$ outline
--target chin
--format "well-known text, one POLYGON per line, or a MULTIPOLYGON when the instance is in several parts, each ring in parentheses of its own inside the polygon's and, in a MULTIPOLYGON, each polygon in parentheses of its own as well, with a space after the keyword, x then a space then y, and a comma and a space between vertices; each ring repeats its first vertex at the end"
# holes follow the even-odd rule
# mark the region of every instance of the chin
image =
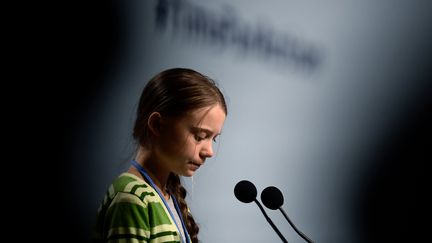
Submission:
POLYGON ((196 171, 188 170, 182 175, 185 177, 190 177, 194 175, 196 171))

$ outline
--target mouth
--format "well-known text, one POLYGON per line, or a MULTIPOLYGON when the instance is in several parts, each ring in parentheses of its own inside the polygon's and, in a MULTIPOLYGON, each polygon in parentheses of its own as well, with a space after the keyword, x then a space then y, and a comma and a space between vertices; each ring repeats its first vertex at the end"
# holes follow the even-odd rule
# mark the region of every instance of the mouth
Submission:
POLYGON ((200 166, 204 165, 202 163, 194 162, 195 161, 190 161, 189 164, 191 164, 196 171, 200 166))

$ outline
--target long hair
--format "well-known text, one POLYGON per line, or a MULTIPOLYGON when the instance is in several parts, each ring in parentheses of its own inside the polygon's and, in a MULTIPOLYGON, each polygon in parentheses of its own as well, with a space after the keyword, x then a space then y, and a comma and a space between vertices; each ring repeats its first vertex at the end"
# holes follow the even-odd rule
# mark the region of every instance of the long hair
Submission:
MULTIPOLYGON (((151 113, 158 112, 165 117, 179 117, 184 115, 188 112, 201 108, 220 104, 227 116, 227 106, 223 95, 212 79, 198 72, 191 69, 181 68, 174 68, 163 71, 152 78, 145 87, 141 95, 138 106, 137 116, 133 130, 133 138, 143 147, 151 147, 151 142, 147 122, 151 113)), ((197 243, 199 228, 190 212, 185 199, 187 194, 186 190, 182 185, 178 175, 171 173, 168 180, 167 189, 177 198, 182 215, 188 231, 193 243, 197 243)))

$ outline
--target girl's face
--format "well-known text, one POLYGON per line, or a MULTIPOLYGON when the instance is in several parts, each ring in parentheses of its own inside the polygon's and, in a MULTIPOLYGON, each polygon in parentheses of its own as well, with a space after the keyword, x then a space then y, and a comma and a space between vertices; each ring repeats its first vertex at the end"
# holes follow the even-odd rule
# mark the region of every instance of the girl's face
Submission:
POLYGON ((172 119, 162 125, 159 140, 159 145, 156 152, 162 165, 168 170, 182 176, 191 176, 204 164, 206 159, 214 156, 213 144, 217 137, 221 132, 226 116, 221 106, 217 105, 195 110, 186 114, 182 118, 172 119))

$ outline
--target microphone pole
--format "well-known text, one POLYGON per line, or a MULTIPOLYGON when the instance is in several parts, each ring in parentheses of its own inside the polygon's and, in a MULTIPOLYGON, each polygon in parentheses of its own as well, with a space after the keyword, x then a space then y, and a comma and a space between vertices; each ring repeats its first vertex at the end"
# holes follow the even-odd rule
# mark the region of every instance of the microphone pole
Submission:
POLYGON ((286 219, 295 231, 299 235, 306 241, 310 243, 312 243, 314 242, 310 239, 299 230, 297 228, 289 218, 285 212, 282 208, 281 206, 279 209, 282 213, 286 219))
POLYGON ((314 242, 310 239, 304 234, 299 230, 297 228, 294 224, 289 218, 285 212, 282 208, 282 207, 284 200, 282 193, 279 189, 273 186, 269 186, 262 191, 261 196, 261 200, 266 207, 272 210, 274 210, 279 209, 282 213, 288 222, 298 235, 304 239, 306 241, 310 243, 314 242))
POLYGON ((268 223, 271 225, 275 232, 276 232, 283 242, 288 243, 288 242, 281 233, 268 216, 264 210, 264 209, 257 199, 254 200, 254 201, 258 206, 262 212, 268 223))

